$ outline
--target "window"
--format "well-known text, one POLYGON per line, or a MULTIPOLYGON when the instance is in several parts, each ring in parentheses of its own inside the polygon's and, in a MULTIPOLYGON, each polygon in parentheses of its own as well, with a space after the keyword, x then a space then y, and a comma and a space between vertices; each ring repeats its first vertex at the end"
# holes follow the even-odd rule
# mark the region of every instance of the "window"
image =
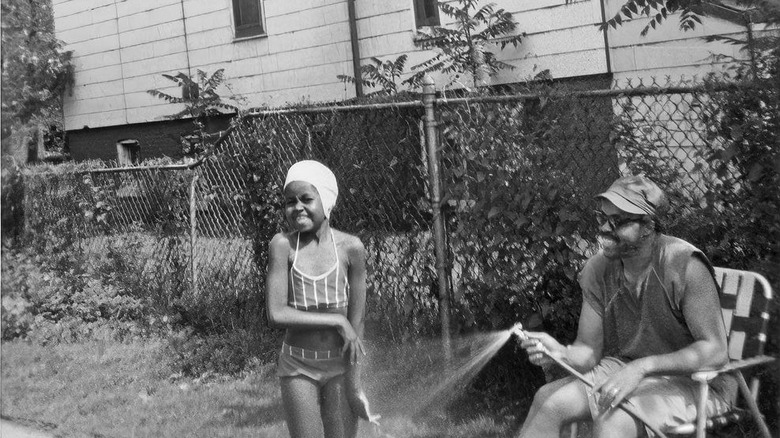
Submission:
POLYGON ((235 38, 247 37, 265 34, 263 18, 263 13, 262 0, 232 0, 234 17, 235 31, 235 38))
POLYGON ((416 27, 431 26, 436 26, 440 25, 438 2, 437 0, 414 0, 414 9, 415 13, 416 27))
POLYGON ((140 143, 135 139, 122 139, 116 142, 117 158, 117 162, 120 167, 131 166, 138 164, 140 162, 141 156, 140 143))

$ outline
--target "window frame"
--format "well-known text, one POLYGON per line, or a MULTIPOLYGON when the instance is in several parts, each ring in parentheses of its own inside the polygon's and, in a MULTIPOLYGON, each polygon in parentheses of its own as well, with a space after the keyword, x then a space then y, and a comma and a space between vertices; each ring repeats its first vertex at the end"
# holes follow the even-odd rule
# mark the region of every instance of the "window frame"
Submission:
POLYGON ((137 139, 131 138, 124 138, 116 140, 117 162, 119 167, 129 167, 138 165, 141 161, 141 148, 140 143, 137 139))
POLYGON ((234 38, 236 40, 263 36, 267 35, 266 28, 264 4, 263 0, 242 0, 245 1, 255 1, 259 12, 258 23, 246 24, 242 24, 242 19, 240 7, 241 0, 231 0, 233 23, 234 38))
POLYGON ((413 0, 413 9, 416 28, 436 26, 440 26, 441 23, 438 4, 438 0, 413 0), (430 15, 426 15, 426 3, 432 3, 436 14, 430 15))

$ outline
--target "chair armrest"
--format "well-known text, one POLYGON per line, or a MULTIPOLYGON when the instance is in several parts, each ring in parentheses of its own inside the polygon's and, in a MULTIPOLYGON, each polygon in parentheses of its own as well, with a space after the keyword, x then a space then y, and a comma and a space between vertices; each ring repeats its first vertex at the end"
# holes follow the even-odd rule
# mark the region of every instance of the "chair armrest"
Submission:
POLYGON ((721 374, 754 366, 763 365, 770 363, 776 360, 775 358, 768 356, 756 356, 751 358, 743 360, 735 361, 729 363, 723 367, 717 370, 700 371, 692 374, 691 378, 699 382, 705 382, 711 380, 721 374))

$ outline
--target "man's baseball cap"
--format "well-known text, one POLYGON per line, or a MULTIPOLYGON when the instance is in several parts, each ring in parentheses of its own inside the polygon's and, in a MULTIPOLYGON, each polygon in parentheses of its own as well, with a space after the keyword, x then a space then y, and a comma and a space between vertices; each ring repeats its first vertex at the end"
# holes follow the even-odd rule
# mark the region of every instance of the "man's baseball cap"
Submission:
POLYGON ((604 192, 595 196, 595 198, 603 198, 611 202, 618 208, 627 213, 642 215, 658 216, 664 214, 668 208, 668 202, 664 193, 654 182, 642 175, 635 176, 631 175, 622 177, 618 179, 604 192))

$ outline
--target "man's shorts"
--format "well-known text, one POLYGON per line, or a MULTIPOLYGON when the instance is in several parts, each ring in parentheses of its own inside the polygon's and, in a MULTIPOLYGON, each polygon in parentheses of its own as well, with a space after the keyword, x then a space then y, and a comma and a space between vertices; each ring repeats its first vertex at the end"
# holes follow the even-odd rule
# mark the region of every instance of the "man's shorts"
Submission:
MULTIPOLYGON (((698 389, 698 383, 687 376, 656 376, 643 379, 629 397, 630 404, 656 427, 661 430, 695 421, 698 389)), ((586 374, 586 377, 597 385, 626 365, 621 361, 612 357, 606 357, 600 361, 598 365, 586 374)), ((724 394, 710 389, 707 404, 707 414, 712 415, 725 412, 729 409, 736 395, 736 391, 724 391, 731 394, 724 394)), ((598 405, 599 394, 595 394, 590 388, 586 388, 591 415, 594 420, 607 411, 601 411, 598 405)), ((650 430, 646 428, 651 437, 650 430)))

